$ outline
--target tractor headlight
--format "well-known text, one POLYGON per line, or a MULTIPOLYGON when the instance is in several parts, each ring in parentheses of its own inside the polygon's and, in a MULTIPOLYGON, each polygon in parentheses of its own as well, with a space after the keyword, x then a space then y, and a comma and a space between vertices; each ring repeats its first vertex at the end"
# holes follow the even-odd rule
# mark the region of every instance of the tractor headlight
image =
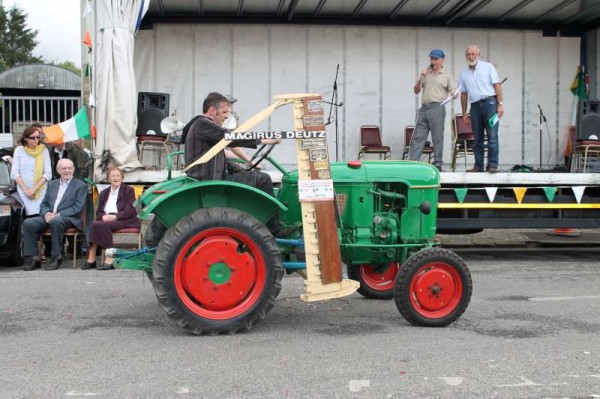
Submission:
POLYGON ((11 214, 11 207, 8 205, 0 205, 0 216, 10 216, 11 214))

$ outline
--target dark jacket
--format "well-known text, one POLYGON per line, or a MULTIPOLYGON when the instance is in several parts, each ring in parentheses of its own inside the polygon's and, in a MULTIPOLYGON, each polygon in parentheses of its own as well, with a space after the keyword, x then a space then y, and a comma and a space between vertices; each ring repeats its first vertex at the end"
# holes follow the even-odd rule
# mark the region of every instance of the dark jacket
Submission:
MULTIPOLYGON (((75 167, 74 177, 81 180, 85 178, 89 177, 89 157, 78 145, 72 142, 66 142, 64 148, 62 159, 68 159, 72 161, 75 167)), ((52 168, 53 178, 57 178, 60 177, 56 169, 57 164, 60 159, 53 146, 48 145, 52 168)))
MULTIPOLYGON (((130 222, 130 227, 138 227, 142 224, 137 216, 136 210, 133 205, 135 199, 135 192, 133 188, 125 184, 120 185, 117 200, 117 220, 120 220, 130 222)), ((102 216, 105 216, 104 208, 107 202, 111 190, 110 186, 101 192, 99 196, 99 202, 96 217, 97 220, 102 220, 102 216)))
MULTIPOLYGON (((64 218, 68 218, 74 226, 81 230, 82 226, 81 214, 85 205, 87 194, 87 185, 79 179, 72 178, 57 208, 57 212, 64 218)), ((60 183, 60 179, 54 179, 49 182, 44 198, 40 206, 40 216, 44 217, 48 212, 52 212, 57 198, 60 183)))
MULTIPOLYGON (((216 124, 206 116, 202 115, 195 120, 189 129, 185 142, 185 165, 191 164, 224 138, 224 134, 229 132, 229 130, 216 124)), ((187 175, 199 180, 223 180, 226 173, 226 166, 227 162, 225 152, 223 150, 217 154, 209 161, 203 164, 195 166, 187 171, 187 175)), ((234 140, 227 147, 244 147, 255 148, 260 144, 260 140, 234 140)))

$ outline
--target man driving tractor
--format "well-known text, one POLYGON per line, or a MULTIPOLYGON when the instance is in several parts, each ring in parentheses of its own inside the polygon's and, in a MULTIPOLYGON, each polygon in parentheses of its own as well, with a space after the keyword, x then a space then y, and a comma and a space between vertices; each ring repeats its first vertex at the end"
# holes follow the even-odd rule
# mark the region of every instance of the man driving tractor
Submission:
MULTIPOLYGON (((201 157, 216 144, 221 141, 229 130, 222 126, 224 122, 229 116, 231 105, 228 98, 218 92, 210 92, 203 102, 203 114, 196 119, 186 132, 185 145, 185 162, 187 166, 201 157)), ((198 180, 226 180, 240 183, 255 187, 274 197, 273 184, 269 175, 254 169, 244 170, 233 162, 228 160, 223 149, 207 162, 193 167, 188 170, 187 175, 198 180)), ((278 139, 252 139, 250 140, 233 140, 227 147, 245 147, 254 148, 261 144, 277 144, 282 141, 278 139)), ((277 235, 279 228, 279 218, 277 214, 266 224, 273 235, 277 235)))

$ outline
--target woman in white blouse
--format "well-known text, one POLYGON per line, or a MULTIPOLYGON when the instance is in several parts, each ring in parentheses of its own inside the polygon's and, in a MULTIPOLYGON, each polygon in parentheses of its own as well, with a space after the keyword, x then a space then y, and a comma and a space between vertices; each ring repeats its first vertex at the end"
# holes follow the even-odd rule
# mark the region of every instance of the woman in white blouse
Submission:
POLYGON ((19 142, 20 145, 14 150, 11 173, 11 178, 17 183, 17 190, 25 208, 27 218, 39 214, 40 206, 46 192, 47 182, 51 179, 52 175, 49 153, 45 145, 41 144, 41 133, 39 128, 32 126, 25 129, 19 142))

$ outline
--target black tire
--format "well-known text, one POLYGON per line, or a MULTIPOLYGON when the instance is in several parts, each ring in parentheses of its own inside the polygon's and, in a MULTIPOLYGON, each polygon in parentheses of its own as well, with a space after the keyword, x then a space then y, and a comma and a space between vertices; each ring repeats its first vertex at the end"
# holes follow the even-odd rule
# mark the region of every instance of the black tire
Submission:
POLYGON ((348 266, 347 269, 349 278, 356 281, 361 282, 358 291, 364 297, 369 299, 388 300, 394 298, 395 288, 395 281, 397 280, 398 268, 398 264, 394 262, 387 265, 373 265, 365 264, 348 266))
POLYGON ((464 312, 469 304, 472 292, 472 281, 470 273, 464 261, 456 254, 449 250, 441 248, 431 248, 416 253, 405 262, 400 269, 396 284, 394 300, 398 309, 404 318, 415 326, 442 327, 450 324, 459 318, 464 312))
POLYGON ((160 241, 163 237, 167 229, 158 218, 154 216, 144 233, 143 239, 143 243, 144 247, 149 248, 153 248, 157 247, 160 241))
POLYGON ((195 334, 207 334, 234 333, 248 330, 256 323, 262 320, 273 307, 280 291, 283 272, 280 253, 275 239, 264 225, 250 215, 235 209, 225 208, 210 208, 199 210, 183 218, 168 230, 158 246, 153 269, 153 285, 159 304, 178 325, 195 334))
POLYGON ((17 229, 17 237, 15 241, 15 249, 12 254, 12 256, 8 259, 8 263, 14 266, 19 266, 23 264, 23 250, 22 227, 22 223, 17 229))

